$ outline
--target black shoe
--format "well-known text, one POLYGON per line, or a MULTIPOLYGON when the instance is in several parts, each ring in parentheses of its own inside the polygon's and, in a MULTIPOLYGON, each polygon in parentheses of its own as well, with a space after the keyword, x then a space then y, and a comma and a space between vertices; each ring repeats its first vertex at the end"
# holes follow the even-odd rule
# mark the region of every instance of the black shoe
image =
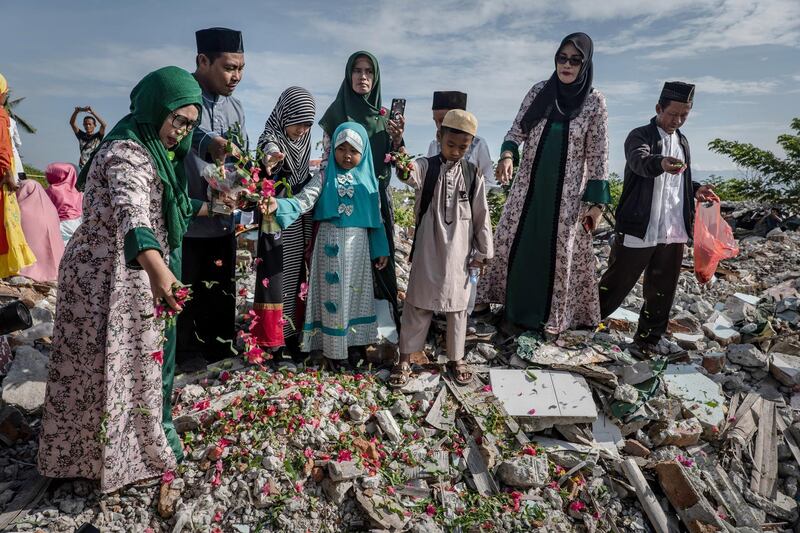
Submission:
POLYGON ((361 363, 365 361, 366 357, 366 348, 363 346, 352 346, 348 348, 348 357, 347 362, 352 369, 357 369, 361 363))
POLYGON ((176 356, 177 363, 176 364, 176 374, 185 373, 193 373, 207 370, 208 362, 206 358, 200 353, 185 353, 176 356))

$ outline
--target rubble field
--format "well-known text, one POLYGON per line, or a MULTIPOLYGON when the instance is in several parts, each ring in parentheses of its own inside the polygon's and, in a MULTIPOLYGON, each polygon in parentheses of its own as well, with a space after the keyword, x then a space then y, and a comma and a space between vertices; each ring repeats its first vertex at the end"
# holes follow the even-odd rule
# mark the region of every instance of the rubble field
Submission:
MULTIPOLYGON (((693 276, 691 249, 686 256, 667 336, 649 359, 629 347, 642 302, 640 285, 630 294, 623 306, 596 330, 567 331, 554 341, 504 325, 498 312, 469 335, 467 359, 477 373, 471 385, 459 387, 442 372, 444 320, 434 322, 425 355, 414 359, 414 377, 401 391, 386 386, 394 348, 389 342, 374 346, 356 369, 338 372, 323 371, 317 362, 285 359, 254 367, 238 356, 176 378, 174 418, 186 446, 186 460, 174 471, 106 496, 100 494, 95 483, 84 480, 47 480, 36 473, 37 436, 53 322, 56 288, 17 277, 0 282, 0 301, 22 299, 32 311, 34 327, 8 336, 16 356, 2 383, 0 420, 0 531, 67 533, 88 522, 104 532, 226 532, 457 531, 630 532, 799 531, 800 460, 800 232, 774 213, 739 204, 723 206, 739 237, 740 255, 719 265, 715 279, 702 287, 693 276)), ((401 288, 407 286, 410 230, 397 228, 397 272, 401 288)), ((595 244, 598 273, 604 271, 608 256, 607 232, 599 231, 595 244)), ((251 273, 239 280, 243 287, 254 286, 251 273)), ((241 298, 240 312, 246 314, 247 298, 241 298)))

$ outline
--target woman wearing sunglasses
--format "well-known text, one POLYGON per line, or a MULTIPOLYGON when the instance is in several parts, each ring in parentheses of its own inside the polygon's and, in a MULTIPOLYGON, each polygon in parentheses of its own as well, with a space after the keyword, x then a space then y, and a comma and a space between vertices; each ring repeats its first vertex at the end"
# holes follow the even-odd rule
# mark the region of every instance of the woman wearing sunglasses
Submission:
POLYGON ((514 167, 520 165, 494 237, 495 255, 478 287, 476 312, 486 311, 489 303, 505 304, 505 319, 517 326, 555 336, 571 327, 596 325, 601 320, 591 233, 600 218, 602 205, 610 202, 607 180, 607 114, 604 96, 592 87, 592 39, 584 33, 573 33, 563 40, 554 57, 555 71, 549 79, 533 86, 524 99, 514 122, 505 138, 496 171, 496 179, 506 186, 511 180, 514 167), (520 162, 519 145, 524 145, 520 162))

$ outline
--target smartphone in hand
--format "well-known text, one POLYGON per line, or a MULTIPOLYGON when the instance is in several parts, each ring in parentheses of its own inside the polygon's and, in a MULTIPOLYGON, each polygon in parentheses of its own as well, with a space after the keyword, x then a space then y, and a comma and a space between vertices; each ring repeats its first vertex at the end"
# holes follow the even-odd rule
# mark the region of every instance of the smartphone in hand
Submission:
POLYGON ((390 118, 393 120, 398 120, 400 116, 404 115, 406 103, 406 99, 400 98, 396 98, 392 100, 390 111, 390 118))

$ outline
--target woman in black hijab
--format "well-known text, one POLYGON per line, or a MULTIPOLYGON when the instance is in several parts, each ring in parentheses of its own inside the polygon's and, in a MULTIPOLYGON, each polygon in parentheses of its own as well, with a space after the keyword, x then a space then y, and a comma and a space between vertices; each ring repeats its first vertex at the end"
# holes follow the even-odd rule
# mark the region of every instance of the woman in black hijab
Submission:
POLYGON ((505 305, 505 316, 511 324, 556 335, 571 327, 596 325, 601 320, 591 234, 601 213, 601 205, 610 202, 607 180, 607 113, 604 96, 592 87, 593 69, 593 42, 585 33, 573 33, 563 40, 554 57, 555 70, 550 79, 537 83, 527 94, 512 126, 505 138, 495 175, 500 183, 507 184, 511 180, 513 167, 518 163, 519 170, 510 190, 495 236, 495 257, 478 287, 477 300, 478 304, 498 303, 505 305), (520 161, 519 146, 524 144, 520 161))

